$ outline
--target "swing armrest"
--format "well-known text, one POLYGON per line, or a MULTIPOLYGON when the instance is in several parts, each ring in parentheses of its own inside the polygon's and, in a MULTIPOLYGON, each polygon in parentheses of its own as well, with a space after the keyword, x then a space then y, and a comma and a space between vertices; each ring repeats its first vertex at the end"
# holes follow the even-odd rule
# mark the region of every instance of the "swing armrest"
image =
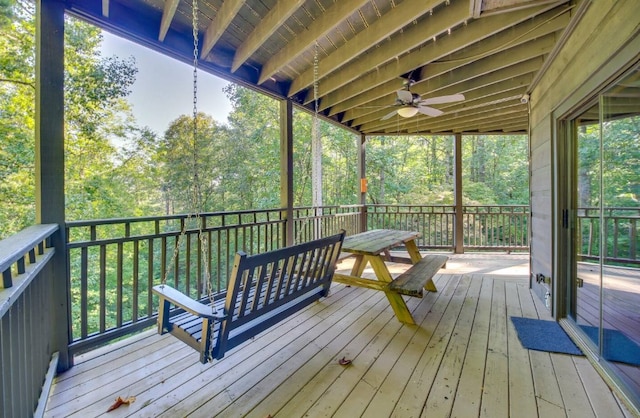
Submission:
POLYGON ((168 301, 178 307, 183 309, 188 312, 199 317, 217 320, 222 320, 226 317, 218 312, 212 311, 212 307, 210 305, 206 305, 192 299, 183 293, 167 285, 158 285, 153 287, 153 292, 160 297, 160 304, 162 304, 163 299, 168 301))

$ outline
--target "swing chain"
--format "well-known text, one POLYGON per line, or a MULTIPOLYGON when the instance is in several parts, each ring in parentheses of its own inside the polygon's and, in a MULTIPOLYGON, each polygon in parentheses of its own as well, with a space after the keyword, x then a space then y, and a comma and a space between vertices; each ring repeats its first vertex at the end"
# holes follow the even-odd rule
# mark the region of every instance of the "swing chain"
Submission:
MULTIPOLYGON (((209 249, 207 237, 203 230, 203 225, 200 213, 202 206, 202 195, 199 180, 197 160, 198 153, 197 144, 198 131, 197 127, 198 111, 197 105, 198 97, 198 67, 199 45, 198 0, 193 0, 192 13, 193 47, 193 127, 194 185, 194 202, 196 202, 196 219, 198 226, 198 234, 203 263, 205 273, 203 279, 206 284, 207 292, 212 311, 215 314, 214 293, 209 266, 209 249)), ((213 360, 213 334, 214 321, 210 322, 210 340, 208 356, 209 361, 213 360)))
POLYGON ((196 122, 197 116, 198 78, 198 52, 199 48, 198 17, 198 4, 197 0, 193 0, 192 15, 192 23, 193 45, 193 114, 193 128, 194 132, 192 136, 196 137, 197 127, 196 122))

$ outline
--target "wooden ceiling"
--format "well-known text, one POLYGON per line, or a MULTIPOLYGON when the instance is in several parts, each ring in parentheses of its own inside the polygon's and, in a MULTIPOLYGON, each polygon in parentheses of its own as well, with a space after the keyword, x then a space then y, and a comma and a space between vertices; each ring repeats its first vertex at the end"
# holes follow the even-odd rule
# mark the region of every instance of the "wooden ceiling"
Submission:
MULTIPOLYGON (((431 133, 526 133, 528 128, 528 105, 523 98, 536 80, 570 20, 575 1, 543 0, 197 0, 199 68, 233 82, 248 86, 278 98, 291 98, 293 102, 312 111, 318 106, 318 114, 362 134, 431 133), (409 118, 394 116, 384 120, 380 119, 395 109, 396 91, 403 88, 407 78, 414 80, 410 90, 424 98, 464 93, 465 101, 431 105, 445 113, 435 117, 419 114, 409 118)), ((186 62, 193 62, 192 0, 65 0, 68 11, 107 30, 186 62)))

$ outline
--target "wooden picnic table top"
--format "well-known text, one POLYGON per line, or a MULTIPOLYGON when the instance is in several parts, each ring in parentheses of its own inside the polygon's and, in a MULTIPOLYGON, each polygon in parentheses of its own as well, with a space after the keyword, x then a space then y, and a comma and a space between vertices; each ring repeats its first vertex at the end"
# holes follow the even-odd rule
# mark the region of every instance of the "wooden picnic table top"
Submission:
POLYGON ((417 232, 382 229, 376 229, 353 235, 346 237, 343 242, 342 251, 356 254, 369 255, 378 255, 394 247, 416 239, 421 235, 417 232))

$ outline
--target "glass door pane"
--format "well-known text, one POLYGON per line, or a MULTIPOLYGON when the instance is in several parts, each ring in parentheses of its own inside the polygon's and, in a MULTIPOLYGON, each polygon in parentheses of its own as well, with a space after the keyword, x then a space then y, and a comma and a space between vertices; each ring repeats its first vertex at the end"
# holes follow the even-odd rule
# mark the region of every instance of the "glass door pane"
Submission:
POLYGON ((637 68, 601 96, 602 124, 602 212, 603 234, 602 281, 602 328, 600 336, 602 343, 601 354, 610 364, 624 383, 640 394, 640 266, 638 254, 640 233, 640 72, 637 68))
POLYGON ((599 337, 601 298, 601 240, 601 150, 600 105, 596 103, 575 119, 576 149, 575 180, 576 188, 575 211, 576 217, 575 222, 576 228, 574 263, 573 270, 575 274, 571 282, 571 292, 574 296, 571 306, 571 314, 576 323, 583 329, 588 330, 595 337, 591 341, 594 346, 594 351, 599 352, 599 337))

